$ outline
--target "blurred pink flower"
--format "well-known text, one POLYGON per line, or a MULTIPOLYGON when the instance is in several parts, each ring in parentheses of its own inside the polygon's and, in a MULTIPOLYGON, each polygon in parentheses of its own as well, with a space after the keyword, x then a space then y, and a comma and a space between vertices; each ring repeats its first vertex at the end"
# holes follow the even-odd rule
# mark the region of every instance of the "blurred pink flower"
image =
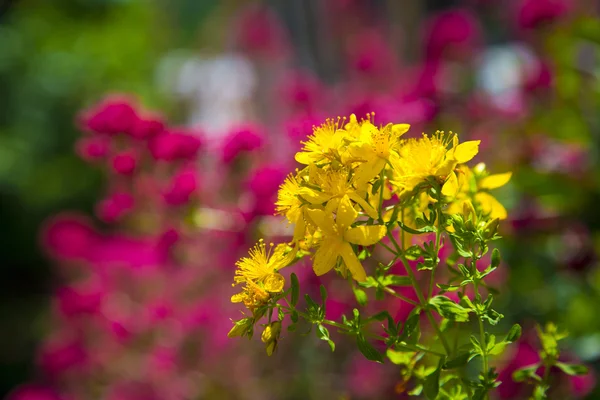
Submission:
POLYGON ((90 222, 86 217, 76 214, 71 214, 65 213, 50 218, 44 225, 41 231, 41 241, 43 246, 49 254, 58 259, 63 260, 73 260, 86 258, 93 247, 99 236, 93 228, 90 222))
POLYGON ((26 384, 18 387, 10 393, 7 396, 6 400, 65 400, 66 398, 62 396, 52 388, 47 386, 36 384, 26 384))
POLYGON ((465 9, 451 9, 439 13, 433 16, 426 24, 424 35, 425 56, 427 60, 437 60, 445 56, 451 55, 461 59, 468 55, 472 55, 482 41, 482 37, 481 28, 477 19, 471 12, 465 9))
POLYGON ((286 32, 281 23, 276 13, 264 5, 257 4, 253 4, 243 9, 234 24, 235 40, 242 50, 250 54, 270 58, 284 55, 287 51, 288 46, 286 32))
POLYGON ((164 130, 165 126, 161 116, 149 114, 139 118, 132 127, 132 129, 128 132, 131 137, 138 139, 148 139, 155 136, 159 134, 164 130))
POLYGON ((84 160, 88 162, 96 162, 104 159, 108 155, 110 148, 110 141, 107 137, 101 136, 87 136, 79 139, 76 143, 76 153, 84 160))
POLYGON ((119 95, 114 95, 108 97, 97 105, 88 110, 84 111, 79 117, 79 123, 83 130, 99 134, 114 135, 121 133, 127 134, 131 134, 135 126, 138 122, 138 117, 132 102, 129 98, 119 95))
POLYGON ((231 131, 224 141, 222 151, 222 161, 227 164, 233 162, 242 152, 250 152, 258 150, 263 146, 264 136, 259 127, 252 125, 245 125, 232 129, 231 131))
POLYGON ((287 74, 280 83, 279 88, 279 93, 284 104, 293 110, 298 111, 302 111, 308 113, 314 112, 325 99, 325 87, 314 74, 306 71, 294 71, 287 74))
POLYGON ((171 161, 180 160, 192 160, 195 158, 202 147, 202 141, 198 132, 189 132, 183 129, 180 128, 176 129, 169 129, 154 137, 149 144, 149 149, 153 157, 157 160, 171 161))
POLYGON ((163 195, 165 201, 168 205, 179 206, 189 202, 199 190, 200 184, 198 174, 194 169, 188 168, 182 168, 171 179, 163 195))
POLYGON ((558 20, 566 15, 571 10, 572 0, 523 0, 518 3, 516 20, 519 28, 524 29, 531 29, 536 28, 545 23, 551 23, 558 20))
POLYGON ((124 192, 115 192, 99 202, 96 208, 96 213, 99 219, 108 223, 113 223, 119 220, 128 214, 133 209, 135 202, 134 198, 131 194, 124 192))
POLYGON ((131 175, 135 171, 137 163, 137 157, 134 151, 123 151, 115 155, 112 160, 112 167, 115 173, 127 176, 131 175))

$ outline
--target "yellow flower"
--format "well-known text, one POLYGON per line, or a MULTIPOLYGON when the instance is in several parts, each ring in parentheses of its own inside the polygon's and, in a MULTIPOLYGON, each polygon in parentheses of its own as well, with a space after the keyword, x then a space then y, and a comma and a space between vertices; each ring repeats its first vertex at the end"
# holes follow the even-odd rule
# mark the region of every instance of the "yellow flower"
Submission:
POLYGON ((311 204, 316 205, 320 205, 327 203, 328 208, 333 210, 337 208, 338 203, 340 199, 346 196, 356 203, 360 205, 365 212, 373 219, 378 219, 378 213, 365 199, 367 195, 365 188, 355 188, 354 179, 349 179, 350 174, 348 170, 344 168, 334 169, 324 169, 311 165, 309 168, 309 180, 310 186, 303 187, 299 190, 301 197, 311 204))
POLYGON ((399 158, 390 160, 394 171, 393 183, 402 191, 411 191, 420 183, 431 177, 435 178, 439 182, 444 184, 447 180, 448 186, 442 188, 442 192, 446 195, 457 191, 457 178, 453 171, 457 165, 471 160, 478 152, 479 141, 470 141, 459 144, 457 136, 451 132, 447 134, 439 131, 430 137, 424 134, 421 139, 409 139, 402 143, 399 153, 399 158))
POLYGON ((237 268, 235 272, 234 285, 241 283, 246 283, 246 287, 243 292, 233 296, 230 300, 235 303, 242 301, 247 298, 257 298, 261 299, 268 296, 269 293, 278 293, 282 291, 285 283, 285 279, 278 271, 287 266, 294 260, 295 255, 295 251, 288 251, 288 246, 285 244, 280 244, 271 252, 273 245, 270 245, 268 251, 262 238, 255 247, 249 250, 249 257, 243 257, 235 264, 237 268))
POLYGON ((280 187, 278 193, 278 198, 275 204, 276 206, 276 214, 281 215, 285 215, 289 223, 295 224, 293 240, 297 242, 304 239, 306 230, 305 218, 304 214, 305 208, 305 203, 300 197, 302 188, 300 184, 300 175, 298 174, 295 176, 291 174, 288 176, 280 187))
POLYGON ((336 266, 340 257, 344 262, 345 266, 355 280, 360 281, 366 280, 366 273, 350 243, 366 246, 372 245, 380 241, 387 231, 386 227, 382 225, 350 227, 358 215, 348 197, 344 196, 340 201, 337 209, 335 222, 331 213, 319 209, 308 210, 309 218, 322 230, 323 238, 313 260, 313 268, 317 276, 325 274, 336 266))
POLYGON ((346 132, 341 127, 344 120, 339 117, 337 120, 327 119, 325 123, 318 127, 315 127, 313 133, 306 142, 301 142, 304 146, 301 152, 296 153, 295 157, 296 161, 302 164, 309 165, 315 163, 320 163, 324 161, 329 162, 340 158, 339 153, 339 149, 342 145, 346 132))
POLYGON ((513 174, 510 172, 498 174, 488 175, 484 164, 480 163, 472 170, 467 165, 462 165, 458 170, 458 190, 445 212, 448 214, 460 213, 463 208, 463 204, 470 199, 475 206, 491 219, 498 219, 502 220, 507 218, 507 212, 503 205, 487 191, 506 185, 513 174))
POLYGON ((368 121, 364 121, 360 127, 360 133, 357 141, 351 143, 348 149, 352 161, 360 161, 361 163, 356 169, 355 174, 358 185, 365 184, 378 175, 385 166, 390 157, 397 156, 395 152, 400 142, 400 137, 409 130, 410 124, 389 124, 379 129, 368 121))

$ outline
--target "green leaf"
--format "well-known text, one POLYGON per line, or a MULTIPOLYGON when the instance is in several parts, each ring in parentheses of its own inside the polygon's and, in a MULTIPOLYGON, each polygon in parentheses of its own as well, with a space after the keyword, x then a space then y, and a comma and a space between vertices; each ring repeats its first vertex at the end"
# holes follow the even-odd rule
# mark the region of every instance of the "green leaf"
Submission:
POLYGON ((582 365, 576 364, 571 364, 560 362, 556 362, 556 366, 568 375, 574 376, 579 375, 584 375, 588 373, 588 368, 582 365))
POLYGON ((367 341, 362 333, 357 335, 357 344, 359 349, 364 356, 369 360, 374 361, 382 364, 384 360, 382 355, 367 341))
POLYGON ((366 292, 361 289, 357 288, 353 288, 353 291, 357 301, 361 306, 365 306, 367 304, 368 298, 366 292))
POLYGON ((403 341, 411 338, 413 342, 417 342, 420 334, 420 326, 419 328, 420 319, 419 315, 421 310, 415 309, 418 312, 412 312, 409 316, 404 324, 400 338, 403 341))
POLYGON ((412 286, 412 284, 411 280, 409 276, 393 275, 388 275, 383 278, 381 282, 383 286, 401 286, 405 287, 408 286, 412 286))
POLYGON ((291 305, 295 307, 297 303, 299 298, 299 281, 297 275, 293 272, 290 277, 291 279, 291 305))
POLYGON ((294 311, 290 314, 291 319, 294 323, 298 322, 299 318, 299 315, 297 311, 296 310, 292 310, 294 311))
POLYGON ((520 337, 522 332, 522 327, 518 324, 514 324, 509 331, 505 339, 506 342, 513 343, 517 341, 520 337))
POLYGON ((387 349, 386 354, 387 358, 394 364, 399 365, 409 365, 413 360, 414 352, 398 351, 391 349, 387 349))
POLYGON ((409 233, 419 235, 421 234, 435 232, 436 228, 435 227, 430 225, 428 226, 423 227, 419 229, 414 229, 407 226, 403 223, 399 221, 398 220, 398 225, 404 230, 409 233))
POLYGON ((329 345, 331 349, 332 353, 335 349, 335 343, 330 339, 329 332, 327 328, 320 324, 319 323, 317 331, 317 335, 321 340, 326 341, 329 345))
POLYGON ((464 353, 460 353, 453 358, 450 359, 444 363, 443 368, 444 369, 452 369, 464 366, 468 363, 471 353, 469 352, 462 352, 464 353))
POLYGON ((540 367, 540 363, 528 366, 527 366, 514 371, 512 377, 515 382, 522 382, 528 379, 532 379, 537 381, 541 381, 541 378, 536 374, 536 370, 540 367))
POLYGON ((324 305, 326 301, 327 297, 327 291, 324 285, 321 285, 320 288, 320 293, 323 306, 324 305))
POLYGON ((440 374, 442 367, 444 363, 444 357, 441 357, 437 368, 430 374, 426 378, 424 384, 424 388, 425 396, 430 400, 434 400, 437 398, 439 391, 439 384, 440 374))
POLYGON ((455 321, 460 322, 467 322, 469 319, 468 310, 446 297, 441 295, 433 297, 429 300, 429 305, 433 307, 442 317, 455 321))
POLYGON ((499 265, 501 260, 500 251, 496 248, 494 248, 493 252, 492 250, 491 263, 491 267, 493 268, 497 268, 499 265))

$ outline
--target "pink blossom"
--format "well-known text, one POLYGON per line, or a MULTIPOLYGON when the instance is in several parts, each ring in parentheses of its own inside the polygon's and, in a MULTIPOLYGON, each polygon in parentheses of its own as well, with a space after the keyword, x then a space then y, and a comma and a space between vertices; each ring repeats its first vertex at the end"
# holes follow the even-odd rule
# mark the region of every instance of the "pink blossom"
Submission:
POLYGON ((113 135, 121 133, 130 134, 138 121, 138 117, 131 101, 123 96, 110 96, 97 105, 86 111, 80 116, 79 121, 84 130, 100 134, 113 135))
POLYGON ((524 341, 521 341, 516 344, 516 349, 513 354, 512 357, 504 367, 499 370, 499 379, 502 383, 497 390, 498 395, 503 399, 513 399, 518 397, 528 390, 531 390, 521 383, 514 382, 512 378, 513 372, 520 368, 538 363, 540 360, 538 353, 533 347, 524 341))
POLYGON ((241 126, 232 130, 229 135, 225 138, 222 150, 222 161, 227 164, 233 162, 238 156, 244 152, 252 152, 258 150, 263 146, 264 136, 257 126, 248 125, 244 126, 241 126))
POLYGON ((112 167, 115 173, 128 176, 133 174, 136 168, 137 162, 137 158, 134 152, 130 151, 124 151, 115 155, 112 160, 112 167))
POLYGON ((254 4, 244 9, 235 22, 235 39, 241 49, 249 53, 265 57, 274 57, 284 55, 288 46, 286 33, 277 15, 266 6, 254 4))
POLYGON ((47 342, 43 347, 39 355, 38 362, 41 368, 50 376, 57 376, 68 370, 81 369, 86 363, 88 358, 87 353, 82 342, 76 339, 60 338, 58 340, 47 342))
POLYGON ((128 214, 133 209, 135 201, 131 194, 123 192, 116 192, 106 198, 98 203, 96 209, 96 213, 98 217, 105 222, 109 223, 113 223, 119 220, 128 214))
POLYGON ((66 399, 51 387, 37 384, 26 384, 20 386, 8 394, 7 400, 64 400, 66 399))
POLYGON ((90 162, 96 162, 104 159, 107 155, 109 151, 110 147, 110 143, 109 139, 103 136, 87 136, 78 140, 76 144, 76 153, 84 160, 90 162))
POLYGON ((133 137, 137 139, 148 139, 157 135, 161 133, 164 129, 164 122, 159 116, 155 115, 149 115, 138 119, 132 127, 132 128, 128 133, 133 137))
POLYGON ((182 205, 190 201, 199 188, 199 181, 197 173, 192 169, 186 168, 181 170, 172 178, 163 194, 164 199, 167 204, 174 206, 182 205))
POLYGON ((98 239, 98 235, 91 225, 88 219, 80 215, 74 214, 60 214, 48 220, 45 224, 41 231, 41 241, 45 249, 54 257, 64 260, 84 259, 88 256, 89 252, 98 239))
POLYGON ((181 129, 176 130, 168 130, 159 135, 155 136, 149 143, 149 148, 152 155, 156 160, 172 161, 177 160, 193 160, 197 155, 202 146, 202 142, 198 134, 192 134, 181 129))
POLYGON ((56 291, 56 298, 59 311, 66 317, 70 317, 82 314, 94 314, 98 312, 105 292, 98 285, 89 284, 84 285, 80 284, 79 285, 63 286, 56 291))
POLYGON ((452 54, 461 58, 465 55, 472 54, 473 50, 480 44, 482 35, 480 26, 474 15, 468 11, 463 9, 453 9, 441 12, 431 18, 427 23, 424 35, 425 43, 424 42, 426 57, 429 60, 437 60, 446 55, 452 54))
POLYGON ((294 110, 309 112, 313 112, 320 101, 323 101, 325 89, 320 81, 311 73, 304 71, 295 71, 288 74, 280 84, 279 92, 284 103, 294 110))
POLYGON ((518 27, 522 29, 531 29, 536 28, 545 23, 551 23, 556 21, 565 16, 571 9, 571 0, 521 0, 518 6, 516 19, 518 27))
POLYGON ((367 29, 353 36, 348 45, 349 63, 353 70, 361 74, 374 77, 384 77, 388 76, 398 68, 398 61, 388 41, 378 30, 371 29, 367 29))

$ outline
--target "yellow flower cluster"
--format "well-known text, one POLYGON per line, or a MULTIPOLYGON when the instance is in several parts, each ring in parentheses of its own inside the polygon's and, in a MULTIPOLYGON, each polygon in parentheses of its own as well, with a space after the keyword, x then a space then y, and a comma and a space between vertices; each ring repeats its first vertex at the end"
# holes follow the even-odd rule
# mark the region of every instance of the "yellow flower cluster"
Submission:
POLYGON ((479 140, 460 143, 456 134, 439 131, 430 136, 424 134, 418 139, 402 139, 411 126, 407 124, 391 124, 375 126, 372 114, 360 121, 352 114, 349 119, 327 120, 323 125, 316 127, 295 157, 296 161, 304 166, 288 176, 280 187, 276 204, 276 211, 294 225, 292 252, 287 245, 279 245, 272 254, 268 254, 262 241, 250 253, 250 258, 244 258, 237 263, 235 283, 246 283, 243 292, 234 296, 232 300, 242 302, 251 309, 265 303, 273 294, 282 292, 284 280, 278 271, 291 263, 299 250, 312 252, 314 273, 321 276, 334 268, 345 275, 350 274, 356 281, 364 281, 367 275, 358 257, 359 246, 372 246, 388 234, 387 222, 393 209, 382 207, 383 201, 396 196, 406 209, 405 222, 411 218, 410 204, 413 214, 426 212, 428 204, 435 201, 427 192, 427 188, 438 187, 449 212, 460 212, 467 201, 492 218, 506 218, 506 211, 487 191, 508 182, 510 174, 488 175, 481 166, 471 170, 463 163, 470 161, 479 151, 479 140))

